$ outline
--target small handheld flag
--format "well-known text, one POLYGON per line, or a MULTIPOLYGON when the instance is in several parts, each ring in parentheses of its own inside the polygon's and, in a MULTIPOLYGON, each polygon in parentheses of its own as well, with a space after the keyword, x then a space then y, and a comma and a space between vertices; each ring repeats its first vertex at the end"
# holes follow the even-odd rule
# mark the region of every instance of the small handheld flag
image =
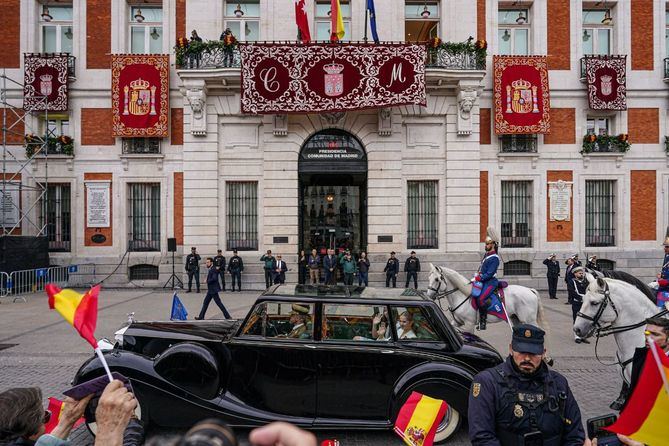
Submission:
MULTIPOLYGON (((49 397, 48 400, 49 401, 48 408, 49 413, 51 414, 49 420, 45 425, 45 433, 48 434, 52 432, 58 425, 63 408, 67 403, 59 400, 53 397, 49 397)), ((80 425, 86 420, 82 417, 76 421, 72 427, 72 431, 80 425)))
POLYGON ((170 320, 187 320, 188 314, 182 302, 178 296, 176 291, 173 296, 173 300, 172 305, 170 320))
POLYGON ((443 418, 448 407, 447 403, 442 400, 437 400, 414 391, 399 411, 395 425, 394 430, 403 440, 408 446, 432 446, 438 425, 443 418))

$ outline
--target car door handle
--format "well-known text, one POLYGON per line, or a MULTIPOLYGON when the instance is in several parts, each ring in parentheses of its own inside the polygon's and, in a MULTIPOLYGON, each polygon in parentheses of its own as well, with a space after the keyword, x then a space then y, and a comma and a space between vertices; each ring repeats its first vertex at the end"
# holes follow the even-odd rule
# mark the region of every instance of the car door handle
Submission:
POLYGON ((304 344, 305 347, 313 349, 316 349, 316 346, 311 344, 304 344))
POLYGON ((392 354, 395 352, 392 350, 382 350, 381 353, 386 354, 392 354))

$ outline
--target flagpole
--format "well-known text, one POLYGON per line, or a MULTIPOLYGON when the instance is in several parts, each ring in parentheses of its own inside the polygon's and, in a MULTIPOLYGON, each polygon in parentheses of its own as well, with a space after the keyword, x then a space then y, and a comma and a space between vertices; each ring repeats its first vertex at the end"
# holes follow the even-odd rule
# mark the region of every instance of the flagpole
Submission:
POLYGON ((365 21, 364 38, 364 42, 367 43, 368 41, 368 17, 368 13, 369 9, 368 7, 369 5, 367 3, 365 10, 365 21))
POLYGON ((102 352, 99 347, 95 347, 95 352, 100 360, 105 370, 110 382, 112 382, 114 378, 113 378, 110 370, 105 358, 104 357, 102 352))
POLYGON ((668 382, 664 367, 660 359, 659 355, 657 351, 657 347, 654 342, 650 337, 647 337, 647 341, 652 354, 661 376, 663 382, 664 388, 669 396, 669 382, 668 382))

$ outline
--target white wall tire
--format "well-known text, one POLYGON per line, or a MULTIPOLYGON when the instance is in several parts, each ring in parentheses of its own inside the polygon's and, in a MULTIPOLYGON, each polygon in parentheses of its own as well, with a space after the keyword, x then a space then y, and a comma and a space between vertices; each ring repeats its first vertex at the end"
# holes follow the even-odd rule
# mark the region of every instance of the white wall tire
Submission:
POLYGON ((443 419, 441 421, 437 428, 434 440, 434 444, 442 444, 458 431, 459 428, 462 421, 462 418, 457 410, 456 410, 449 405, 443 419))

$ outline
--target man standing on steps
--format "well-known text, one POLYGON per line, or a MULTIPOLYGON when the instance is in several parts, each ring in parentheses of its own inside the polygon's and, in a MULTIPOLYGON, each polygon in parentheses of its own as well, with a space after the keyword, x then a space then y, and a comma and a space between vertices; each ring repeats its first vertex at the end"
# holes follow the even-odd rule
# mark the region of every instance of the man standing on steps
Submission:
POLYGON ((222 253, 222 249, 218 249, 216 258, 214 256, 214 266, 218 272, 220 277, 222 289, 224 291, 226 291, 225 273, 226 267, 226 260, 222 253))
POLYGON ((404 269, 405 274, 406 272, 406 281, 405 288, 408 288, 411 278, 413 278, 414 288, 417 289, 417 274, 421 271, 420 262, 416 255, 416 251, 411 251, 410 256, 405 262, 404 269))
POLYGON ((385 267, 384 266, 384 271, 386 274, 386 280, 385 285, 387 288, 390 287, 390 283, 392 280, 392 287, 396 289, 396 283, 397 275, 399 272, 399 260, 395 257, 395 253, 396 252, 392 251, 385 267))
POLYGON ((556 259, 556 254, 552 253, 548 258, 543 261, 543 263, 547 268, 547 276, 549 295, 549 299, 557 299, 556 293, 557 291, 557 285, 560 272, 560 268, 559 263, 556 259))
POLYGON ((226 319, 230 319, 231 316, 221 301, 218 293, 220 292, 219 277, 219 272, 216 267, 213 266, 213 259, 209 256, 206 260, 206 267, 208 268, 207 283, 207 293, 204 299, 203 304, 198 317, 194 319, 199 320, 204 319, 206 312, 211 301, 213 299, 216 304, 222 312, 226 319))
POLYGON ((260 261, 264 262, 263 269, 264 267, 265 283, 267 289, 273 284, 274 274, 273 267, 275 260, 272 254, 272 250, 267 250, 265 255, 261 256, 260 261))
POLYGON ((187 292, 190 293, 192 289, 192 284, 193 278, 195 278, 196 288, 198 293, 200 293, 199 263, 201 259, 199 255, 196 251, 196 247, 192 247, 191 252, 186 258, 186 263, 185 267, 188 274, 188 288, 187 292))
POLYGON ((231 275, 231 289, 234 293, 235 289, 235 282, 237 282, 238 290, 241 293, 241 274, 244 269, 243 261, 238 255, 237 249, 235 249, 231 258, 228 264, 227 270, 231 275))

